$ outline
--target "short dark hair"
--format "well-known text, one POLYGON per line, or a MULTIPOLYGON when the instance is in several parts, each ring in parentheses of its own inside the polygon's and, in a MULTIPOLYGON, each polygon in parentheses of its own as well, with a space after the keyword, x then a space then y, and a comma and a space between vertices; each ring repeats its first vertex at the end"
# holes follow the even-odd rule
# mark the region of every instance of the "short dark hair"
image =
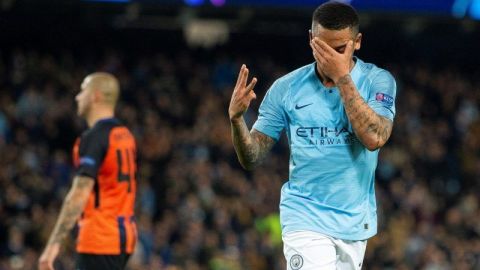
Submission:
POLYGON ((344 29, 348 27, 352 29, 354 33, 358 33, 359 29, 359 18, 357 13, 353 7, 347 4, 339 2, 334 1, 330 1, 321 5, 314 11, 312 21, 313 23, 317 23, 327 29, 332 30, 340 30, 344 29))

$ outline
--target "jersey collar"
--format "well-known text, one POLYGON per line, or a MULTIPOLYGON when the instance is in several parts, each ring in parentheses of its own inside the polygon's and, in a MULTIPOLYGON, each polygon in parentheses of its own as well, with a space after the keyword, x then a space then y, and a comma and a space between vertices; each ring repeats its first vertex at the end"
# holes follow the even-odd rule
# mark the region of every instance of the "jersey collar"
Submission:
POLYGON ((355 64, 352 70, 351 69, 350 75, 352 79, 353 82, 357 82, 360 79, 361 75, 361 66, 363 63, 364 62, 355 56, 353 56, 353 58, 355 62, 355 64))
POLYGON ((118 122, 117 118, 113 117, 110 117, 106 118, 102 118, 98 120, 97 121, 93 126, 100 125, 98 124, 113 122, 113 123, 118 122))

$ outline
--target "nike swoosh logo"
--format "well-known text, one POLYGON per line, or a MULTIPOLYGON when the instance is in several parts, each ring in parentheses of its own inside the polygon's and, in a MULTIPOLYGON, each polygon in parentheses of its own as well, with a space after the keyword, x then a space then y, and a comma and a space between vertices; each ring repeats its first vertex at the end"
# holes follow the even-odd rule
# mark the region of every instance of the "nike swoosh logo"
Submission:
POLYGON ((314 103, 311 103, 307 104, 300 106, 297 104, 295 107, 296 110, 301 109, 308 106, 313 104, 314 103))

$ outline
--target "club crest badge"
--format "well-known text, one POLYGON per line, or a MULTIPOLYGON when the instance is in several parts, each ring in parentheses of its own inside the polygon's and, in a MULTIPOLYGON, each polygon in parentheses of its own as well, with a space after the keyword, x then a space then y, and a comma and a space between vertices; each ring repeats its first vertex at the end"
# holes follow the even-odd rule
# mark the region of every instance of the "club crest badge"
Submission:
POLYGON ((297 253, 290 258, 290 266, 292 270, 296 270, 301 269, 301 268, 303 265, 303 257, 297 253))

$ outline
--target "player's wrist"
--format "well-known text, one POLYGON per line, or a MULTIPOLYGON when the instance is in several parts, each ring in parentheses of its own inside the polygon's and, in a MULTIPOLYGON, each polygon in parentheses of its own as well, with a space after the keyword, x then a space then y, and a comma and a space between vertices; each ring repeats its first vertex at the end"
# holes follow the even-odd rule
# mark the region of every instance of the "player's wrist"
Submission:
POLYGON ((331 79, 334 81, 335 85, 339 86, 339 85, 347 83, 350 79, 351 78, 349 73, 347 71, 346 73, 342 73, 343 75, 338 76, 334 78, 331 79))
POLYGON ((238 124, 242 122, 243 120, 243 115, 239 115, 241 116, 230 116, 230 122, 233 124, 238 124))

